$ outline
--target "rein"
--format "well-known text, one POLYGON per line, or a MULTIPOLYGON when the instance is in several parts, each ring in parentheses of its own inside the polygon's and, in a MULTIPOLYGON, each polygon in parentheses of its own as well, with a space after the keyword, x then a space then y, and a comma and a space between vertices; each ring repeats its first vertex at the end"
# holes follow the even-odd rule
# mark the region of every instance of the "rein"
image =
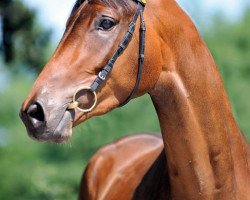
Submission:
POLYGON ((73 101, 69 105, 67 109, 70 110, 77 108, 79 111, 84 112, 88 112, 92 111, 95 107, 97 103, 97 97, 96 92, 100 87, 102 83, 106 80, 114 65, 117 60, 125 50, 130 42, 132 38, 135 31, 136 23, 139 16, 140 16, 140 26, 139 33, 140 31, 139 40, 139 51, 138 66, 138 70, 137 74, 136 81, 134 88, 127 99, 119 106, 123 106, 127 104, 135 95, 137 90, 138 90, 141 78, 144 59, 145 43, 145 35, 146 29, 145 22, 143 16, 143 14, 144 8, 146 4, 146 0, 133 0, 137 2, 137 8, 132 20, 126 33, 122 41, 118 47, 118 48, 111 58, 99 73, 98 75, 90 87, 83 87, 77 90, 73 97, 73 101), (89 108, 87 109, 83 109, 79 107, 79 102, 77 102, 76 97, 79 92, 84 91, 84 90, 89 91, 94 95, 94 101, 93 105, 89 108))

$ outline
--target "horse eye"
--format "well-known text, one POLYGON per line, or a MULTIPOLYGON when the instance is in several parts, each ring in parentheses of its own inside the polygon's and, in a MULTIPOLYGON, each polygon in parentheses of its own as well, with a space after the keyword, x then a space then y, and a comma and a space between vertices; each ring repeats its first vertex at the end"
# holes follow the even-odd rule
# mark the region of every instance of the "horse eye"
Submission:
POLYGON ((116 23, 113 21, 109 19, 104 19, 100 22, 99 29, 102 30, 107 31, 111 29, 111 28, 115 26, 116 23))

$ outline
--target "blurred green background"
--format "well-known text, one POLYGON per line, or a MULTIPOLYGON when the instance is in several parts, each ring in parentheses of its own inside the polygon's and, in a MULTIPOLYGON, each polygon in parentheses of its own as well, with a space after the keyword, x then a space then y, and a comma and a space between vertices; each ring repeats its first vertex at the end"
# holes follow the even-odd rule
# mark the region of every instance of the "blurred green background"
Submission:
MULTIPOLYGON (((25 129, 18 116, 20 106, 27 94, 40 70, 53 51, 56 45, 53 36, 53 31, 44 26, 37 17, 37 11, 28 7, 23 2, 16 0, 0 0, 0 9, 1 28, 0 37, 1 44, 0 51, 0 200, 7 200, 18 199, 67 200, 76 199, 78 194, 80 178, 86 164, 97 148, 122 136, 139 132, 159 132, 159 126, 155 112, 148 96, 143 97, 133 101, 123 108, 119 108, 104 116, 96 117, 74 129, 73 138, 65 145, 39 143, 31 140, 27 135, 25 129)), ((250 10, 247 6, 242 10, 242 14, 236 19, 225 17, 219 11, 209 15, 209 18, 202 19, 202 10, 201 3, 192 4, 190 13, 195 20, 218 65, 224 80, 233 108, 234 113, 240 127, 248 139, 250 139, 250 23, 250 10)))

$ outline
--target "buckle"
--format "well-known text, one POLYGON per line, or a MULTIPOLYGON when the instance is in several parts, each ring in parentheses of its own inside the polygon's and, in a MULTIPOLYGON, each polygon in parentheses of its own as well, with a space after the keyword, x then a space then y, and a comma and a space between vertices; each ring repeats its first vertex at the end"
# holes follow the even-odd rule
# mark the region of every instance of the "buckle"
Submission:
POLYGON ((106 76, 102 75, 102 70, 100 73, 99 71, 98 77, 102 80, 104 81, 106 78, 106 76))

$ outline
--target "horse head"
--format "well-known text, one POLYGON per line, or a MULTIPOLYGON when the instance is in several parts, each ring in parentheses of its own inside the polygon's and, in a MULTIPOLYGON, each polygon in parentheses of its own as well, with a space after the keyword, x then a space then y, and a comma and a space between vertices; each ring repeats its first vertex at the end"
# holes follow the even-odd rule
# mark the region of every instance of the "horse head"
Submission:
MULTIPOLYGON (((150 37, 151 42, 146 42, 147 45, 143 72, 138 72, 138 57, 144 49, 144 37, 141 38, 140 23, 138 19, 142 20, 145 2, 138 0, 133 1, 113 0, 86 0, 84 1, 77 1, 67 22, 66 29, 64 34, 55 52, 38 77, 33 86, 27 98, 24 102, 21 109, 20 115, 27 128, 27 131, 32 138, 42 141, 64 142, 71 136, 73 127, 94 116, 101 115, 121 105, 130 98, 142 95, 150 91, 160 74, 160 69, 157 68, 151 69, 152 66, 159 66, 160 61, 157 56, 157 50, 159 42, 155 40, 152 33, 153 27, 148 27, 147 41, 150 37), (139 86, 138 73, 142 78, 139 86), (151 58, 154 57, 154 60, 149 59, 149 53, 151 58)), ((142 62, 143 58, 141 54, 141 62, 139 66, 142 67, 142 62)))

